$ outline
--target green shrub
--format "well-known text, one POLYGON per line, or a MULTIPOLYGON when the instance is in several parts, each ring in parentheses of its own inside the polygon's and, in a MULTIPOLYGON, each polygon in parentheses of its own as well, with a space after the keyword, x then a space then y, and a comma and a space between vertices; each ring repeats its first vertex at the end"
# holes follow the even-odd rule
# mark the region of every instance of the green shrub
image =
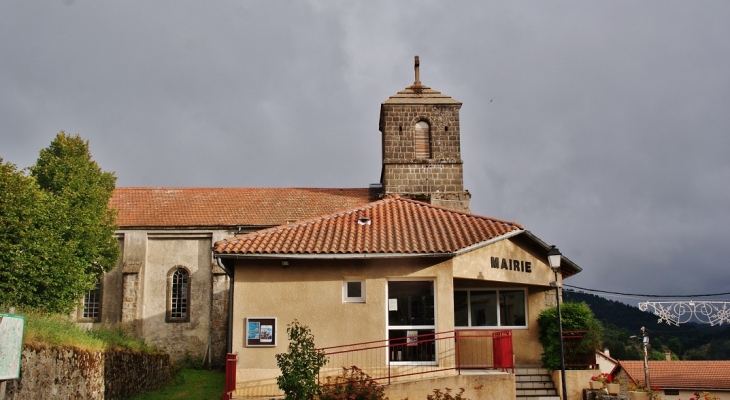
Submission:
POLYGON ((371 377, 356 366, 352 366, 348 368, 343 367, 342 375, 334 378, 330 377, 326 377, 326 383, 320 386, 318 393, 319 400, 387 400, 384 394, 384 388, 372 379, 371 377))
POLYGON ((435 389, 433 395, 428 395, 426 400, 470 400, 467 398, 462 396, 465 390, 464 388, 460 388, 460 391, 454 395, 450 394, 452 389, 446 388, 444 393, 439 389, 435 389))
POLYGON ((308 400, 313 398, 318 388, 316 381, 320 368, 326 364, 326 357, 314 347, 314 339, 309 328, 300 324, 296 319, 286 327, 289 340, 288 351, 284 353, 276 354, 276 359, 281 375, 276 379, 278 387, 284 392, 286 400, 308 400))
MULTIPOLYGON (((566 302, 561 305, 562 328, 564 332, 574 330, 583 330, 587 332, 583 337, 579 346, 572 348, 565 347, 565 360, 587 354, 588 358, 594 357, 595 350, 601 347, 602 326, 585 303, 566 302)), ((543 366, 556 371, 561 368, 560 355, 559 328, 558 323, 557 308, 553 307, 544 310, 538 315, 539 339, 543 347, 542 362, 543 366)))

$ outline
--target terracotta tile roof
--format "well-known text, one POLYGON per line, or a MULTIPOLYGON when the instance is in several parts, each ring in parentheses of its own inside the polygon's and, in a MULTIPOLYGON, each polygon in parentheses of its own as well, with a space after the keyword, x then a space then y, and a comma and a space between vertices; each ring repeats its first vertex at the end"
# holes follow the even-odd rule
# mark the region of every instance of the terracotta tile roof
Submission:
MULTIPOLYGON (((661 389, 679 389, 702 390, 722 389, 730 390, 730 361, 649 361, 650 386, 657 386, 661 389)), ((644 383, 644 370, 643 361, 619 361, 619 366, 636 382, 644 383)))
POLYGON ((296 255, 375 254, 449 254, 523 228, 518 224, 456 211, 396 196, 321 217, 241 235, 217 242, 214 247, 214 253, 222 255, 267 255, 283 254, 296 255))
POLYGON ((368 188, 344 189, 293 188, 179 188, 157 187, 123 187, 116 189, 110 201, 109 206, 119 211, 117 223, 121 228, 130 227, 193 227, 238 226, 270 227, 310 218, 343 209, 359 206, 370 202, 368 188))

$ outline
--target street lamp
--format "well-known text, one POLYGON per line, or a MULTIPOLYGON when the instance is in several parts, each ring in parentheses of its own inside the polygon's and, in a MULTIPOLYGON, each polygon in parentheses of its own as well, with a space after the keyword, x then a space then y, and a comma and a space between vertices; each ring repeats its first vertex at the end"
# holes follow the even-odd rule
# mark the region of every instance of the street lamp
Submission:
MULTIPOLYGON (((650 388, 649 376, 648 355, 648 350, 647 348, 649 343, 649 339, 646 328, 642 326, 641 328, 642 338, 643 351, 644 355, 644 363, 645 385, 646 388, 650 388)), ((628 338, 631 339, 637 339, 637 335, 633 335, 628 338)))
POLYGON ((563 342, 562 323, 560 303, 560 282, 558 278, 558 274, 560 269, 561 259, 562 253, 553 245, 548 252, 548 262, 555 275, 556 296, 557 310, 558 314, 559 336, 561 367, 562 397, 563 400, 567 400, 567 394, 565 374, 565 366, 563 342))

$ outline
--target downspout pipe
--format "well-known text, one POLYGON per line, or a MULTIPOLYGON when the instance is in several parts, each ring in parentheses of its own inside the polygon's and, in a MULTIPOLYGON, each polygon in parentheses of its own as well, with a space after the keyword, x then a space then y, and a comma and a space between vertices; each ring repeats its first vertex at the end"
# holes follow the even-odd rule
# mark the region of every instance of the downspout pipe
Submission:
POLYGON ((232 348, 232 331, 233 309, 234 280, 234 272, 233 268, 229 268, 225 266, 222 259, 214 256, 216 260, 218 266, 221 267, 229 278, 229 287, 228 310, 227 337, 226 352, 231 354, 232 348))

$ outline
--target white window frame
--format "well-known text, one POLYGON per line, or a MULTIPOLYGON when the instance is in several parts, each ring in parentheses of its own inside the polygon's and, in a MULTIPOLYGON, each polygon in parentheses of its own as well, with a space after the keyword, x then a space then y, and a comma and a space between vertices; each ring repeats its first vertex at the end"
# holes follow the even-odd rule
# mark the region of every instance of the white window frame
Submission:
MULTIPOLYGON (((385 325, 386 323, 385 338, 386 342, 390 340, 389 335, 391 330, 432 330, 437 334, 438 318, 438 282, 436 277, 404 277, 400 278, 390 278, 386 281, 385 300, 385 325), (390 325, 389 320, 389 311, 390 283, 396 281, 428 281, 432 282, 434 293, 433 299, 434 303, 434 325, 390 325)), ((390 347, 386 347, 385 352, 385 358, 386 362, 393 366, 439 366, 439 340, 434 340, 434 350, 435 360, 431 361, 394 361, 390 360, 389 355, 390 347)))
POLYGON ((359 278, 344 278, 342 286, 342 299, 343 303, 366 303, 366 286, 365 279, 359 278), (348 283, 359 283, 361 291, 361 296, 348 296, 348 283))
POLYGON ((454 329, 459 330, 473 330, 477 329, 490 330, 525 330, 529 329, 529 301, 527 288, 507 288, 503 287, 495 288, 461 288, 452 290, 455 292, 488 291, 495 291, 497 294, 497 317, 498 325, 492 326, 471 326, 471 296, 469 293, 467 305, 468 326, 457 326, 454 320, 454 329), (523 291, 524 297, 525 325, 501 325, 501 317, 499 297, 499 291, 523 291))

